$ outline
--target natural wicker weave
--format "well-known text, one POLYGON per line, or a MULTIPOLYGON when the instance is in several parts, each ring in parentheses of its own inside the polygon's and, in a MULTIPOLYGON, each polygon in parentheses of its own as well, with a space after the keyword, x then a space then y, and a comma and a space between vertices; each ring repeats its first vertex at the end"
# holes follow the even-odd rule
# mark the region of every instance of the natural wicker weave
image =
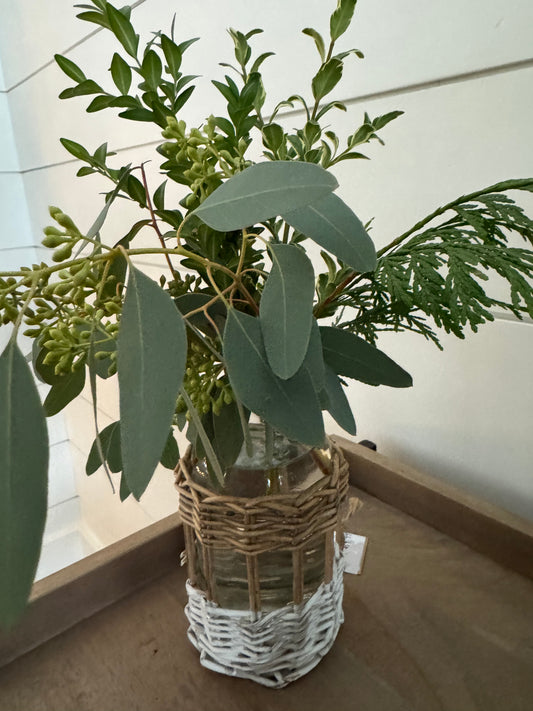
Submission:
POLYGON ((218 495, 195 482, 190 474, 194 465, 190 449, 180 461, 176 470, 176 484, 179 494, 179 509, 184 525, 189 578, 191 585, 197 586, 196 560, 197 550, 201 550, 203 569, 207 587, 205 591, 208 600, 216 602, 212 566, 213 549, 232 550, 246 557, 250 609, 257 612, 260 608, 260 583, 258 557, 261 553, 283 550, 291 551, 293 558, 293 603, 302 603, 304 586, 303 549, 310 541, 322 539, 325 550, 324 582, 329 584, 333 575, 334 549, 334 532, 337 531, 337 540, 342 549, 343 536, 341 524, 348 506, 348 466, 340 449, 330 442, 331 462, 327 470, 317 455, 317 462, 325 476, 304 491, 249 498, 218 495))

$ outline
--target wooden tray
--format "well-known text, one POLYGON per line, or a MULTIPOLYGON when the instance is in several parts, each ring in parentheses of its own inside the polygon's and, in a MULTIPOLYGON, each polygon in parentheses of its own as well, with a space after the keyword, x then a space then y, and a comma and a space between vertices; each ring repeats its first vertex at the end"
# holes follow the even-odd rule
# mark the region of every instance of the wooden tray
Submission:
POLYGON ((203 669, 186 637, 184 571, 176 565, 184 542, 178 516, 172 516, 35 584, 30 610, 20 626, 0 639, 0 711, 103 711, 223 711, 282 711, 309 708, 315 711, 379 710, 532 711, 533 699, 533 525, 371 451, 337 437, 349 459, 355 492, 365 503, 349 522, 348 530, 368 536, 369 542, 363 576, 345 576, 345 622, 333 650, 310 675, 281 691, 268 690, 250 682, 224 677, 203 669))

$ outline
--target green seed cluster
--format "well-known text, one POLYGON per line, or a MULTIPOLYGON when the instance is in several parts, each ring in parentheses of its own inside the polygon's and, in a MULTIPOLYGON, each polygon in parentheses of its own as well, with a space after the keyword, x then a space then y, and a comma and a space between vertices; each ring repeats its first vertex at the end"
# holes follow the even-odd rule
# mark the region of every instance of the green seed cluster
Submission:
MULTIPOLYGON (((234 399, 234 395, 224 371, 224 367, 208 349, 200 341, 192 341, 189 346, 187 365, 184 381, 184 386, 198 412, 204 415, 212 411, 215 415, 219 415, 224 404, 230 404, 234 399)), ((181 395, 177 402, 177 412, 185 412, 187 408, 181 395)))
POLYGON ((235 146, 235 139, 231 140, 217 130, 216 118, 212 115, 201 128, 193 128, 187 133, 185 121, 169 117, 167 121, 167 127, 162 134, 165 139, 170 139, 158 148, 159 152, 168 159, 167 167, 171 170, 177 168, 191 190, 191 194, 187 195, 179 204, 190 210, 194 209, 228 177, 244 169, 249 164, 243 157, 250 141, 241 137, 235 146))
MULTIPOLYGON (((5 324, 16 321, 23 308, 24 312, 23 322, 30 327, 24 331, 24 335, 36 339, 47 352, 43 359, 44 364, 54 366, 56 374, 64 374, 83 367, 87 359, 92 334, 92 344, 98 360, 109 359, 109 372, 116 370, 116 353, 113 347, 118 329, 116 316, 122 311, 122 299, 119 289, 113 289, 113 276, 108 274, 105 260, 93 261, 91 256, 101 254, 98 246, 90 256, 71 262, 62 269, 51 267, 44 262, 20 269, 18 276, 0 279, 0 323, 5 324), (38 288, 38 295, 32 299, 31 304, 26 303, 29 291, 36 284, 38 288), (103 284, 104 280, 106 289, 104 298, 103 284)), ((54 250, 52 259, 56 264, 70 260, 74 247, 85 238, 69 216, 56 207, 50 207, 50 214, 60 227, 48 226, 44 231, 43 245, 54 250)))
POLYGON ((184 276, 175 270, 173 273, 174 278, 167 283, 167 288, 171 297, 175 298, 190 293, 195 289, 191 288, 196 281, 199 286, 199 278, 195 275, 188 274, 184 276))

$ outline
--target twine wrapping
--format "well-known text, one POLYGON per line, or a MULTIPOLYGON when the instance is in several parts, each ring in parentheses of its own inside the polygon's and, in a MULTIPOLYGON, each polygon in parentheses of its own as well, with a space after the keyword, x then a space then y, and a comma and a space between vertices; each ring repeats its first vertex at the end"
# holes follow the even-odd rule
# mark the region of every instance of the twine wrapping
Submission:
POLYGON ((327 469, 317 455, 315 459, 324 476, 304 490, 252 498, 216 494, 193 480, 191 473, 194 463, 190 448, 180 461, 176 470, 176 484, 179 494, 179 509, 184 526, 189 578, 193 585, 197 584, 196 571, 197 541, 203 558, 202 567, 206 583, 208 599, 216 602, 212 566, 213 549, 231 550, 246 556, 250 609, 257 612, 260 608, 260 578, 258 568, 258 556, 262 553, 283 550, 292 551, 294 573, 293 602, 302 602, 304 585, 303 548, 313 540, 322 538, 325 550, 324 582, 329 583, 333 573, 333 535, 335 530, 341 549, 343 544, 342 522, 348 513, 348 465, 339 447, 330 441, 331 460, 327 469))

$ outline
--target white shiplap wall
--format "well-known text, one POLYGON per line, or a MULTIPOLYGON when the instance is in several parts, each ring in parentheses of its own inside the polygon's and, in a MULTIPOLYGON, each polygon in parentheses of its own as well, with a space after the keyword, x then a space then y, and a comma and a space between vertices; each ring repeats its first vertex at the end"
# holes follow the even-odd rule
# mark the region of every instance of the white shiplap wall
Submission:
MULTIPOLYGON (((336 93, 349 104, 349 112, 334 119, 340 133, 358 126, 365 110, 374 116, 398 108, 407 114, 383 131, 386 147, 372 146, 372 161, 340 164, 338 172, 342 194, 364 221, 375 215, 373 237, 380 246, 445 201, 503 178, 529 176, 533 171, 531 131, 533 108, 531 93, 533 4, 528 0, 451 0, 445 4, 418 0, 360 0, 355 20, 342 46, 362 48, 367 58, 362 62, 354 59, 336 93)), ((449 480, 525 516, 533 518, 533 441, 533 388, 529 366, 533 340, 532 324, 500 318, 464 343, 444 337, 445 353, 411 335, 383 336, 380 346, 412 372, 416 387, 406 392, 354 385, 349 388, 361 436, 375 440, 380 450, 449 480)), ((101 184, 94 178, 72 181, 76 167, 57 141, 62 135, 94 148, 106 139, 119 154, 120 164, 153 157, 158 128, 139 123, 117 121, 111 111, 87 116, 85 98, 62 102, 55 97, 69 82, 51 61, 54 52, 64 53, 107 86, 109 59, 116 47, 109 35, 75 19, 69 2, 40 3, 21 0, 1 14, 0 43, 5 75, 4 93, 0 94, 1 149, 0 176, 4 224, 10 225, 0 238, 2 259, 19 261, 13 248, 38 243, 40 227, 48 223, 47 204, 58 204, 86 228, 99 212, 101 184), (9 106, 15 135, 9 134, 9 106)), ((260 25, 266 32, 255 40, 259 51, 274 49, 277 55, 265 64, 265 82, 273 103, 308 85, 316 63, 312 41, 298 33, 306 25, 325 30, 333 4, 322 0, 272 0, 269 4, 239 0, 206 0, 174 6, 163 0, 141 0, 134 11, 136 25, 147 37, 150 30, 168 27, 175 11, 179 38, 202 37, 187 53, 183 68, 203 77, 183 117, 192 125, 224 105, 208 81, 221 73, 216 62, 231 59, 231 44, 224 31, 228 25, 246 30, 260 25)), ((169 474, 158 475, 140 506, 131 501, 121 506, 109 493, 103 474, 85 479, 82 466, 93 436, 89 403, 83 399, 69 411, 69 433, 84 519, 101 544, 109 542, 173 509, 169 474)), ((106 226, 108 236, 121 235, 131 218, 123 212, 114 211, 106 226)), ((101 425, 113 420, 115 393, 101 393, 101 425)), ((292 114, 284 119, 291 126, 301 119, 292 114)), ((0 11, 8 8, 7 0, 0 0, 0 11)))

